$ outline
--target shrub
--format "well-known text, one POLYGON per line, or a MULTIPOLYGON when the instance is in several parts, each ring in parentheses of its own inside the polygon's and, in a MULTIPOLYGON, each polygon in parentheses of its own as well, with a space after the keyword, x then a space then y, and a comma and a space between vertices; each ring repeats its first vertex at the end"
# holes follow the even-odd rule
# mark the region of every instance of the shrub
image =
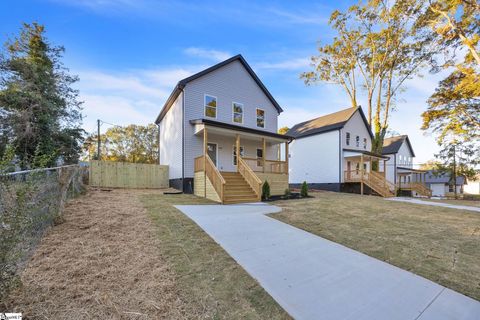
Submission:
POLYGON ((268 181, 265 181, 262 187, 262 199, 264 200, 268 200, 270 197, 270 187, 268 181))
POLYGON ((307 181, 304 181, 301 187, 301 192, 300 190, 301 197, 308 197, 308 186, 306 182, 307 181))
POLYGON ((288 187, 286 190, 285 188, 284 197, 286 198, 290 198, 291 194, 291 191, 288 187))

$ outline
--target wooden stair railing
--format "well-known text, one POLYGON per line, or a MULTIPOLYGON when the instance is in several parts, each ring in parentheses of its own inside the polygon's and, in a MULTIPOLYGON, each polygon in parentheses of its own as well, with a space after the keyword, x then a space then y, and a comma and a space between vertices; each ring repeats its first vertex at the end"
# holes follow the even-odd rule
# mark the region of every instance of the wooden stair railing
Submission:
POLYGON ((257 176, 247 163, 239 156, 238 159, 238 171, 254 191, 257 197, 257 200, 261 201, 262 189, 262 183, 261 179, 257 176))
POLYGON ((377 193, 384 197, 391 197, 395 195, 395 187, 392 183, 385 179, 385 178, 382 174, 375 172, 363 172, 360 170, 354 170, 350 171, 345 171, 344 176, 346 182, 357 182, 364 183, 377 193))
POLYGON ((222 203, 224 202, 225 198, 224 199, 225 187, 225 180, 221 174, 218 170, 215 165, 211 159, 208 155, 205 155, 205 172, 206 178, 208 177, 219 197, 222 203))
POLYGON ((425 196, 430 197, 432 196, 432 192, 428 187, 427 189, 426 185, 420 182, 415 182, 411 184, 412 186, 412 190, 416 192, 421 195, 425 196))

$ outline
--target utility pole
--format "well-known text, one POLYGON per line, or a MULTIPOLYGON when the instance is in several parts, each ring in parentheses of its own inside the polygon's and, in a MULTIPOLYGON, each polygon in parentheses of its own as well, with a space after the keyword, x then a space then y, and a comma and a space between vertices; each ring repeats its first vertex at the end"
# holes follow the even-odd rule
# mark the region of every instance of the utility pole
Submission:
POLYGON ((100 130, 100 124, 101 120, 99 119, 97 119, 97 160, 101 160, 100 149, 101 151, 101 147, 100 130))

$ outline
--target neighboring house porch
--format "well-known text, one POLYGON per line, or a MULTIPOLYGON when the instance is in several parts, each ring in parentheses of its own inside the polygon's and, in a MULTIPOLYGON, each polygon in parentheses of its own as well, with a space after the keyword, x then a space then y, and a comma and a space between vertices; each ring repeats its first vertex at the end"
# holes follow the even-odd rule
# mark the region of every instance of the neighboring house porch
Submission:
POLYGON ((203 141, 203 152, 195 158, 194 169, 194 193, 198 196, 202 196, 221 203, 232 203, 257 201, 261 200, 263 182, 268 181, 272 195, 282 195, 288 187, 288 144, 291 138, 283 135, 218 122, 211 120, 200 119, 191 121, 194 126, 195 136, 203 141), (284 153, 280 154, 282 148, 284 153), (279 147, 284 144, 283 148, 279 147))
POLYGON ((432 191, 425 185, 426 175, 427 171, 421 170, 405 167, 397 167, 396 171, 397 175, 396 179, 397 183, 396 187, 400 192, 405 191, 410 192, 412 196, 421 196, 432 197, 432 191))
POLYGON ((395 196, 396 192, 395 185, 387 180, 385 171, 379 172, 380 167, 385 168, 385 163, 390 158, 365 151, 361 151, 349 149, 344 149, 343 154, 344 168, 347 168, 343 173, 343 179, 346 184, 360 184, 360 193, 364 195, 364 186, 368 186, 372 190, 384 197, 390 197, 395 196), (383 161, 383 166, 378 165, 383 161))

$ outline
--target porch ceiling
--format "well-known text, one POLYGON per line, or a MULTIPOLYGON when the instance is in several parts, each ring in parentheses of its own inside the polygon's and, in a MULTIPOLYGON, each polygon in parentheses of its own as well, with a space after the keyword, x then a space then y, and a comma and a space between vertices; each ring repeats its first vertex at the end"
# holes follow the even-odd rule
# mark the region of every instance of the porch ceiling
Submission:
POLYGON ((205 128, 206 127, 209 134, 216 134, 229 137, 235 138, 238 133, 241 139, 243 137, 255 141, 262 141, 263 137, 268 142, 277 144, 280 143, 284 143, 292 139, 289 137, 274 133, 242 127, 231 125, 226 124, 226 126, 207 123, 201 122, 190 122, 195 125, 194 134, 197 135, 202 135, 205 128))

